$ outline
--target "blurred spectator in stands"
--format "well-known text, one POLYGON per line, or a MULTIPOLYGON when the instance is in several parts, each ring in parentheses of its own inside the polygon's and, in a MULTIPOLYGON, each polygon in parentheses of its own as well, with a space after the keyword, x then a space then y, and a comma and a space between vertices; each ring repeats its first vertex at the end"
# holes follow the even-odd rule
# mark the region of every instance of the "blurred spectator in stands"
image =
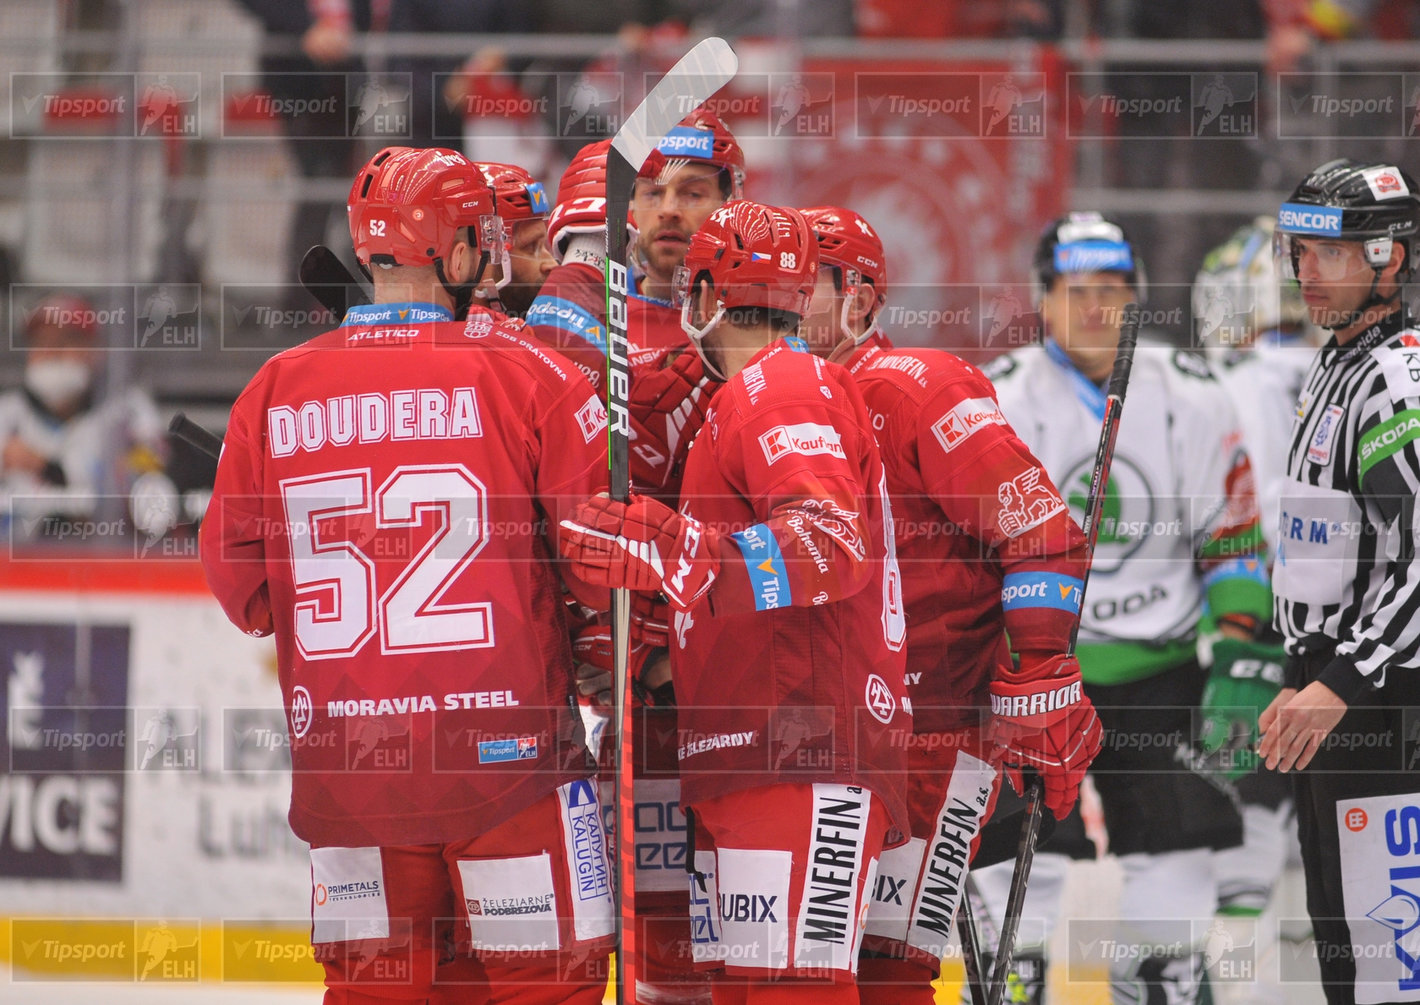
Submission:
POLYGON ((78 297, 56 293, 26 312, 26 359, 21 389, 0 393, 0 523, 7 524, 11 543, 45 540, 68 544, 130 544, 137 536, 154 542, 177 522, 177 493, 163 471, 167 438, 152 398, 136 387, 102 389, 98 313, 92 304, 78 297), (121 518, 125 511, 132 513, 132 525, 121 518))
MULTIPOLYGON (((722 0, 677 0, 678 14, 690 22, 693 34, 696 38, 712 34, 734 39, 744 37, 852 37, 855 33, 855 0, 722 0)), ((930 9, 939 5, 918 3, 919 14, 925 16, 930 9)))
POLYGON ((1062 30, 1065 0, 1006 0, 992 5, 958 0, 946 0, 925 4, 918 0, 856 0, 857 31, 861 37, 978 38, 1025 37, 1045 40, 1058 38, 1062 30))
MULTIPOLYGON (((534 28, 534 5, 504 0, 389 0, 388 30, 392 33, 464 34, 485 39, 491 35, 532 32, 534 28)), ((463 62, 457 57, 403 57, 390 61, 390 71, 411 73, 412 103, 412 136, 406 143, 415 147, 456 146, 463 133, 462 111, 434 92, 435 75, 453 73, 463 62)), ((527 66, 527 59, 505 61, 495 47, 484 58, 484 70, 508 68, 514 72, 521 72, 527 66)), ((497 159, 490 152, 473 152, 482 160, 497 159)))
MULTIPOLYGON (((289 102, 287 108, 312 109, 280 118, 302 179, 349 179, 359 163, 358 141, 350 136, 350 120, 346 113, 348 94, 345 74, 360 73, 364 65, 349 53, 354 34, 372 29, 371 6, 389 0, 236 0, 260 21, 278 51, 263 53, 260 61, 264 88, 277 102, 289 102), (332 116, 316 110, 333 106, 340 111, 332 116)), ((344 197, 300 200, 290 232, 286 281, 295 284, 301 259, 311 245, 323 244, 331 212, 339 207, 343 219, 344 197)), ((293 285, 291 300, 295 307, 308 307, 308 298, 293 285)))

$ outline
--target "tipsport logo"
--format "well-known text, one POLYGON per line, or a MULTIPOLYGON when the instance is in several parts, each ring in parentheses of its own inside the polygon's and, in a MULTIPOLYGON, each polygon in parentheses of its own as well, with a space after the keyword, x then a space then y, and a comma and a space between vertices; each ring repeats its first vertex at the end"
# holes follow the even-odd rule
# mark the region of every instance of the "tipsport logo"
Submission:
POLYGON ((30 137, 135 138, 191 138, 200 135, 200 73, 101 73, 85 75, 85 83, 77 86, 66 74, 18 73, 11 75, 10 135, 14 138, 30 137))
POLYGON ((134 349, 150 352, 200 350, 202 338, 202 296, 200 284, 169 283, 165 284, 66 285, 16 284, 12 287, 11 349, 20 349, 18 334, 35 325, 91 332, 97 348, 134 349))

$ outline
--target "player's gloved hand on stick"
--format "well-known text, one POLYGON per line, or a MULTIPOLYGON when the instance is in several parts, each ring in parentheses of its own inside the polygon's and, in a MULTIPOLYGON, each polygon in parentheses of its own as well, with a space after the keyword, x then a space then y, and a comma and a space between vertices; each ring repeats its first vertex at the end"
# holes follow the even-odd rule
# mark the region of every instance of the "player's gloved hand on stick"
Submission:
POLYGON ((1258 738, 1258 718, 1282 688, 1285 655, 1281 646, 1223 637, 1212 644, 1213 662, 1200 704, 1201 722, 1198 742, 1211 763, 1216 763, 1228 778, 1235 779, 1256 770, 1258 759, 1254 749, 1258 738))
POLYGON ((1020 767, 1034 767, 1044 783, 1044 802, 1057 819, 1063 819, 1075 804, 1082 779, 1102 744, 1102 727, 1092 703, 1083 691, 1077 660, 1060 654, 1022 654, 1021 671, 992 682, 989 689, 992 712, 990 737, 995 747, 993 757, 1000 760, 1015 791, 1023 794, 1020 767))
POLYGON ((631 640, 633 644, 643 643, 649 647, 670 649, 670 629, 673 613, 666 598, 660 593, 634 592, 631 599, 631 640))
MULTIPOLYGON (((579 631, 572 643, 572 653, 578 694, 598 704, 608 706, 613 705, 614 669, 612 634, 610 625, 590 624, 579 631)), ((628 673, 633 680, 639 678, 646 664, 658 651, 655 647, 636 641, 634 633, 628 651, 628 673)))
POLYGON ((707 592, 721 568, 719 535, 654 499, 633 495, 628 503, 619 503, 600 493, 580 505, 559 526, 559 546, 577 576, 589 584, 646 591, 660 590, 677 609, 688 610, 707 592))

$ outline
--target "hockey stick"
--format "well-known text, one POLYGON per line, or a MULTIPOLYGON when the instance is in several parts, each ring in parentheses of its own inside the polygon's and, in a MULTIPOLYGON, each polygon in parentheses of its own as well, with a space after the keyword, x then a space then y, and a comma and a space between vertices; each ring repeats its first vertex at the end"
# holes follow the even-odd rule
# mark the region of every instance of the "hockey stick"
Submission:
MULTIPOLYGON (((1014 860, 1019 846, 1019 834, 1028 812, 1023 808, 999 819, 993 818, 981 827, 964 882, 966 887, 972 886, 971 871, 1014 860)), ((967 985, 973 1005, 987 1005, 987 992, 982 965, 983 959, 969 895, 964 888, 957 920, 958 936, 962 947, 967 985)), ((1052 815, 1041 814, 1036 844, 1044 844, 1053 834, 1058 823, 1052 815)), ((988 931, 981 936, 988 940, 992 934, 988 931)))
POLYGON ((305 289, 340 321, 351 306, 371 302, 371 297, 365 288, 331 249, 323 245, 314 245, 305 253, 299 267, 299 280, 305 289))
POLYGON ((222 439, 187 417, 184 413, 179 412, 174 415, 169 424, 169 433, 214 459, 219 459, 223 444, 222 439))
MULTIPOLYGON (((1099 532, 1099 521, 1105 499, 1109 469, 1111 465, 1140 322, 1139 305, 1132 302, 1125 306, 1116 356, 1108 387, 1103 422, 1085 508, 1083 528, 1090 560, 1084 572, 1081 588, 1080 609, 1083 615, 1083 603, 1099 532)), ((1037 776, 1031 782, 1027 795, 1027 818, 1023 825, 993 972, 989 1005, 1001 1005, 1013 960, 1015 940, 1019 929, 1026 887, 1035 851, 1043 808, 1043 784, 1037 776)), ((1077 618, 1066 653, 1073 657, 1077 642, 1080 622, 1077 618)))
POLYGON ((969 893, 964 884, 957 916, 958 935, 962 950, 966 982, 972 1005, 986 1005, 987 999, 983 970, 983 960, 976 935, 976 923, 969 893))
MULTIPOLYGON (((723 39, 712 37, 700 41, 658 82, 617 131, 607 157, 606 213, 606 274, 608 346, 607 402, 609 434, 610 496, 624 502, 629 496, 629 353, 626 300, 630 291, 627 226, 633 185, 641 167, 660 141, 677 123, 733 78, 738 64, 734 52, 723 39)), ((619 730, 616 764, 617 817, 616 821, 618 920, 616 1000, 619 1004, 635 999, 634 805, 631 792, 632 751, 628 672, 630 597, 626 588, 613 590, 614 713, 619 730)))

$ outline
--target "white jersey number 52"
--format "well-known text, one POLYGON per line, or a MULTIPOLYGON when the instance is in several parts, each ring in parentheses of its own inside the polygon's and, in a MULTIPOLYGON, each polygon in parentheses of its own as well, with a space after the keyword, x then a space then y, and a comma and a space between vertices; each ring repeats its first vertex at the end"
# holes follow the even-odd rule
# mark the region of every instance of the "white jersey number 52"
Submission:
POLYGON ((420 652, 491 647, 494 643, 491 603, 440 604, 441 597, 484 547, 487 535, 484 486, 464 466, 400 466, 374 492, 369 468, 284 480, 281 485, 296 593, 295 634, 298 647, 307 660, 352 656, 378 634, 382 652, 420 652), (433 535, 380 595, 375 594, 375 563, 356 541, 318 538, 317 527, 322 520, 373 513, 376 529, 415 528, 429 519, 437 522, 433 535))

